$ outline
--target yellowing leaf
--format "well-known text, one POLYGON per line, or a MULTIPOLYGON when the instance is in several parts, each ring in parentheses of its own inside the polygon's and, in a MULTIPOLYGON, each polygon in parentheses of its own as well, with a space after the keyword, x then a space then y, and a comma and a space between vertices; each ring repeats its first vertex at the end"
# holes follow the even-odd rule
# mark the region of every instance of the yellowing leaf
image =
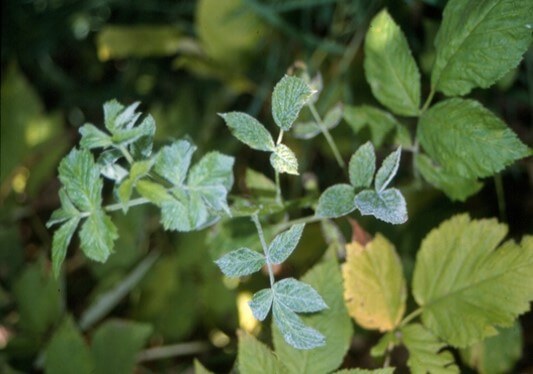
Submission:
POLYGON ((393 245, 379 233, 375 238, 364 247, 355 241, 346 246, 347 256, 346 262, 342 267, 344 283, 344 297, 349 313, 360 326, 369 329, 377 329, 381 331, 389 331, 394 329, 400 321, 405 311, 406 287, 400 260, 393 245))

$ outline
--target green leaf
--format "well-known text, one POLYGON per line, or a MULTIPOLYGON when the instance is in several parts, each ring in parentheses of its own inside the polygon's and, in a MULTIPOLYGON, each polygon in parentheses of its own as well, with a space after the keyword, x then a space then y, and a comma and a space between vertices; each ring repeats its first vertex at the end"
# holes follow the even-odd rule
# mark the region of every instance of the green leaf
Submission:
POLYGON ((286 278, 275 283, 273 287, 274 298, 292 311, 298 313, 309 313, 318 312, 328 308, 325 302, 318 292, 309 285, 292 278, 286 278))
POLYGON ((360 211, 362 215, 372 215, 381 220, 393 224, 400 224, 407 221, 407 210, 405 200, 400 191, 394 188, 393 188, 382 191, 381 193, 371 190, 363 190, 355 196, 355 205, 360 211))
MULTIPOLYGON (((137 141, 142 138, 149 138, 149 143, 148 147, 151 151, 151 139, 155 133, 155 120, 151 115, 147 115, 141 122, 140 124, 136 126, 132 123, 134 127, 117 130, 113 135, 112 139, 115 144, 126 145, 131 144, 137 141)), ((148 146, 144 144, 142 148, 146 148, 148 146)))
POLYGON ((267 252, 267 262, 271 264, 281 264, 289 257, 296 247, 300 239, 305 226, 305 224, 296 224, 298 225, 293 225, 290 229, 276 236, 269 246, 267 252))
POLYGON ((291 373, 325 373, 333 371, 340 366, 349 347, 352 337, 352 323, 344 305, 342 285, 342 279, 337 261, 333 258, 315 266, 300 279, 311 286, 323 297, 329 308, 319 313, 303 317, 304 323, 316 329, 325 335, 325 345, 312 350, 297 350, 285 342, 282 335, 277 328, 273 328, 273 340, 276 353, 280 359, 287 367, 291 373))
POLYGON ((130 199, 133 189, 139 179, 145 176, 149 173, 151 169, 154 164, 155 160, 151 159, 147 160, 139 161, 133 163, 130 170, 130 174, 128 178, 122 182, 117 191, 117 195, 120 201, 123 205, 123 210, 125 214, 128 209, 127 203, 130 199))
POLYGON ((89 349, 85 343, 83 338, 72 320, 69 315, 55 332, 46 350, 45 361, 45 373, 50 374, 69 374, 73 373, 86 374, 95 373, 94 366, 89 349))
POLYGON ((531 28, 533 9, 533 4, 528 0, 490 0, 479 2, 468 2, 460 0, 450 0, 444 10, 442 23, 435 40, 436 52, 436 59, 431 78, 432 87, 449 96, 464 95, 470 92, 475 87, 487 88, 493 84, 510 70, 518 65, 522 56, 531 44, 531 28))
POLYGON ((325 115, 323 119, 322 123, 325 128, 329 130, 335 128, 340 122, 343 117, 344 109, 343 111, 344 108, 342 103, 338 103, 330 109, 325 115))
POLYGON ((280 173, 286 173, 296 175, 298 175, 298 162, 296 157, 292 150, 283 144, 279 144, 271 155, 270 160, 272 167, 280 173))
POLYGON ((354 200, 355 196, 354 187, 347 184, 337 184, 327 188, 321 195, 319 199, 316 211, 316 215, 320 217, 333 218, 341 217, 350 213, 356 208, 354 200))
POLYGON ((84 222, 79 233, 80 239, 80 247, 87 257, 98 262, 105 262, 109 256, 113 251, 113 243, 118 237, 116 226, 114 225, 109 216, 105 214, 102 210, 96 210, 84 222))
POLYGON ((373 144, 377 147, 381 146, 387 137, 391 132, 396 131, 398 137, 403 134, 400 133, 406 130, 397 120, 393 115, 385 111, 368 105, 354 106, 349 106, 347 105, 344 110, 344 119, 356 134, 357 134, 363 130, 363 128, 368 127, 370 132, 370 138, 373 144))
POLYGON ((104 118, 104 123, 106 128, 111 132, 116 128, 115 121, 118 115, 124 110, 124 106, 114 99, 107 102, 103 104, 104 118))
POLYGON ((147 199, 151 202, 159 206, 160 206, 166 201, 172 201, 172 196, 168 193, 166 188, 159 184, 146 180, 141 180, 136 183, 136 188, 140 195, 147 199))
POLYGON ((173 230, 182 232, 186 232, 195 230, 199 230, 209 223, 209 213, 202 197, 201 194, 195 192, 189 193, 175 189, 173 191, 173 200, 165 201, 161 204, 161 221, 166 230, 173 230))
POLYGON ((420 97, 420 74, 418 68, 409 48, 407 41, 401 30, 395 23, 387 11, 383 10, 375 16, 371 23, 365 39, 365 53, 364 66, 366 78, 371 88, 373 94, 379 102, 390 109, 394 113, 407 116, 415 116, 419 115, 420 97))
POLYGON ((145 344, 152 331, 151 325, 130 321, 111 320, 106 320, 106 321, 98 327, 92 338, 92 355, 95 365, 95 373, 107 374, 124 373, 134 373, 136 364, 138 353, 145 344))
POLYGON ((457 347, 465 347, 488 336, 495 335, 497 326, 510 326, 519 315, 529 310, 529 304, 533 298, 533 284, 530 280, 533 272, 533 236, 523 238, 521 245, 509 241, 499 245, 507 233, 507 227, 492 220, 472 220, 466 215, 458 215, 446 221, 429 233, 423 241, 417 256, 413 279, 413 293, 416 301, 422 308, 422 320, 425 326, 440 338, 457 347))
POLYGON ((354 188, 367 188, 371 185, 374 175, 376 167, 376 158, 373 145, 369 142, 367 142, 358 149, 352 156, 349 163, 349 174, 350 182, 354 188))
POLYGON ((313 120, 308 122, 297 122, 293 125, 292 130, 292 135, 296 138, 305 140, 314 138, 317 135, 321 133, 320 127, 313 120))
POLYGON ((185 179, 190 166, 193 153, 197 150, 196 146, 186 140, 179 140, 168 146, 161 148, 156 157, 155 168, 156 172, 175 185, 181 185, 185 179))
POLYGON ((234 181, 233 174, 233 167, 235 159, 232 157, 214 151, 208 153, 202 157, 202 159, 194 165, 191 169, 187 182, 189 186, 199 187, 216 186, 223 186, 227 191, 231 190, 234 181))
POLYGON ((273 91, 272 98, 272 114, 275 122, 283 131, 289 131, 292 125, 297 118, 302 108, 306 104, 313 94, 313 92, 303 79, 297 77, 285 75, 276 85, 273 91))
POLYGON ((273 301, 273 293, 271 289, 267 288, 268 289, 263 289, 255 293, 249 303, 249 305, 255 318, 262 322, 265 319, 269 312, 273 301))
POLYGON ((52 259, 53 273, 56 278, 58 278, 61 270, 61 266, 65 259, 68 246, 80 220, 78 216, 65 222, 60 228, 56 230, 53 237, 52 250, 52 259))
POLYGON ((79 216, 80 212, 78 210, 71 201, 66 192, 64 188, 61 188, 58 193, 61 203, 61 207, 53 212, 50 218, 46 223, 46 227, 49 228, 55 224, 63 222, 75 217, 79 216))
POLYGON ((239 112, 232 112, 226 113, 219 114, 224 120, 232 133, 236 138, 250 147, 257 150, 271 152, 275 151, 275 145, 271 135, 263 125, 253 117, 245 113, 239 112))
POLYGON ((194 373, 197 374, 212 374, 214 373, 208 370, 201 364, 199 360, 195 359, 194 360, 194 373))
POLYGON ((251 191, 257 192, 258 194, 268 192, 272 193, 276 191, 276 186, 274 182, 263 174, 247 167, 245 175, 245 184, 247 188, 251 191))
POLYGON ((432 162, 430 158, 423 154, 418 154, 416 157, 416 167, 426 181, 435 187, 443 191, 450 199, 464 202, 469 197, 477 193, 484 185, 476 179, 470 179, 448 173, 441 167, 432 162))
POLYGON ((401 263, 393 244, 379 233, 375 238, 364 246, 356 241, 346 244, 346 261, 342 267, 342 271, 344 283, 344 298, 349 313, 361 327, 368 329, 377 329, 382 332, 395 330, 404 315, 407 291, 401 263))
POLYGON ((423 114, 418 125, 418 139, 431 158, 438 162, 447 172, 469 179, 493 175, 515 161, 530 154, 528 149, 502 121, 476 101, 455 98, 444 101, 434 106, 423 114))
POLYGON ((80 141, 81 147, 89 149, 98 148, 102 147, 103 148, 110 146, 113 143, 110 137, 104 132, 100 130, 92 124, 84 124, 79 130, 82 137, 80 141))
POLYGON ((432 333, 419 324, 411 324, 401 329, 402 339, 409 353, 409 358, 407 363, 412 373, 418 374, 433 373, 459 373, 459 370, 455 363, 453 355, 448 351, 441 351, 446 345, 438 340, 432 333))
POLYGON ((253 373, 270 373, 278 374, 287 372, 282 363, 267 346, 260 342, 254 337, 243 331, 239 330, 238 335, 239 340, 238 347, 238 366, 239 372, 244 374, 253 373))
POLYGON ((375 181, 375 188, 376 192, 380 193, 385 190, 395 176, 398 170, 400 162, 401 154, 401 147, 398 147, 396 151, 392 152, 389 156, 386 157, 376 174, 375 181))
POLYGON ((217 260, 215 262, 220 269, 226 276, 233 277, 238 277, 252 274, 260 270, 262 266, 266 264, 266 258, 261 254, 248 248, 241 248, 230 252, 217 260))
POLYGON ((395 369, 395 368, 390 367, 392 368, 371 369, 345 369, 333 372, 336 374, 393 374, 395 369))
POLYGON ((101 192, 103 185, 103 180, 99 177, 100 171, 93 158, 92 154, 86 149, 81 150, 73 149, 61 162, 59 166, 59 178, 64 187, 69 198, 76 207, 83 211, 90 211, 101 206, 101 192))

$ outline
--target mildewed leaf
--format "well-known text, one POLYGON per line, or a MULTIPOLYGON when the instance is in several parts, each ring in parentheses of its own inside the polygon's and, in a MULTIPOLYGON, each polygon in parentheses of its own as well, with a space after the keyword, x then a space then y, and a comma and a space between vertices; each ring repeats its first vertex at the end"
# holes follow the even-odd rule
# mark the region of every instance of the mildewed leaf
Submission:
POLYGON ((522 54, 530 47, 533 7, 533 3, 528 0, 492 0, 471 2, 459 0, 450 0, 444 10, 443 20, 435 40, 436 52, 436 58, 431 78, 432 87, 449 96, 464 95, 470 92, 473 87, 489 87, 510 70, 519 64, 522 54))
POLYGON ((392 368, 371 369, 345 369, 339 370, 334 372, 334 374, 393 374, 395 369, 396 368, 390 367, 392 368))
POLYGON ((275 151, 275 145, 271 135, 265 127, 257 120, 253 117, 245 113, 239 112, 231 112, 229 113, 225 113, 219 114, 224 120, 232 133, 236 138, 250 147, 257 150, 271 152, 275 151))
POLYGON ((54 211, 49 219, 46 224, 46 227, 49 228, 55 224, 63 222, 68 220, 71 218, 77 217, 80 213, 71 201, 66 192, 64 188, 61 188, 58 192, 61 204, 61 208, 54 211))
POLYGON ((296 175, 298 175, 298 162, 296 157, 292 150, 283 144, 279 144, 271 155, 270 160, 272 167, 280 173, 286 173, 296 175))
POLYGON ((349 163, 349 174, 350 182, 354 188, 360 188, 362 187, 366 188, 370 187, 376 168, 376 159, 373 145, 369 142, 367 142, 358 149, 352 156, 349 163))
POLYGON ((91 213, 91 214, 83 223, 79 233, 80 241, 80 247, 87 257, 98 262, 105 262, 110 254, 113 252, 113 243, 118 237, 117 229, 109 217, 100 209, 91 213))
POLYGON ((282 303, 278 302, 274 298, 273 307, 273 320, 286 342, 295 348, 303 350, 307 350, 323 346, 326 344, 324 336, 318 331, 313 328, 306 326, 298 315, 290 310, 289 308, 282 303))
POLYGON ((492 220, 472 220, 466 215, 458 215, 443 223, 425 238, 418 253, 413 279, 413 293, 416 301, 422 308, 422 320, 425 326, 440 338, 457 347, 464 347, 496 333, 496 326, 510 326, 519 315, 529 310, 529 304, 533 298, 533 283, 530 278, 533 271, 533 236, 525 237, 520 245, 510 241, 500 244, 507 232, 507 227, 492 220))
POLYGON ((177 140, 172 145, 163 147, 157 154, 155 165, 155 171, 169 181, 175 185, 181 185, 185 179, 191 163, 192 154, 198 149, 191 143, 186 140, 177 140))
POLYGON ((528 149, 502 121, 476 101, 456 98, 443 101, 426 111, 420 119, 418 127, 418 138, 421 144, 429 155, 449 172, 465 178, 471 178, 490 176, 506 167, 516 160, 525 157, 530 153, 528 149))
POLYGON ((254 373, 267 373, 280 374, 287 373, 287 371, 282 363, 267 346, 260 342, 254 337, 243 331, 238 331, 239 342, 238 345, 238 366, 239 372, 243 374, 254 373))
POLYGON ((337 184, 327 188, 321 195, 319 199, 316 211, 316 215, 320 217, 333 218, 341 217, 350 213, 356 208, 354 200, 355 194, 354 187, 347 184, 337 184))
POLYGON ((349 313, 359 325, 367 329, 377 329, 382 332, 392 330, 397 327, 403 316, 405 310, 406 294, 406 286, 400 259, 393 245, 382 235, 378 234, 375 238, 364 246, 355 241, 346 245, 347 258, 345 264, 341 267, 344 281, 344 299, 349 313))
POLYGON ((365 56, 364 65, 366 78, 376 99, 395 113, 408 116, 415 116, 419 114, 420 96, 420 74, 403 33, 390 16, 386 9, 375 16, 371 23, 365 39, 365 56))
POLYGON ((392 180, 396 174, 398 170, 401 156, 401 146, 396 151, 392 152, 389 156, 386 157, 376 174, 375 181, 375 188, 376 192, 380 193, 385 190, 392 180))
POLYGON ((441 351, 446 345, 441 342, 429 331, 419 324, 411 324, 401 329, 402 339, 409 353, 409 358, 407 363, 412 373, 418 374, 433 373, 441 373, 446 374, 459 373, 459 370, 455 363, 453 355, 448 351, 441 351))
POLYGON ((293 123, 297 118, 300 111, 311 97, 313 92, 303 79, 297 77, 285 75, 276 85, 273 91, 272 98, 272 114, 275 122, 283 131, 289 131, 293 123))
POLYGON ((263 289, 255 293, 249 303, 249 305, 255 318, 262 322, 265 319, 269 312, 272 304, 273 298, 273 293, 271 289, 267 288, 268 289, 263 289))
POLYGON ((95 126, 91 124, 84 124, 79 130, 82 137, 80 141, 81 147, 89 149, 97 148, 102 147, 104 148, 110 146, 112 143, 110 136, 104 132, 100 130, 95 126))
POLYGON ((227 276, 232 277, 238 277, 256 273, 266 262, 265 257, 261 254, 248 248, 242 248, 235 250, 228 253, 217 260, 215 262, 223 273, 227 276))
POLYGON ((360 211, 362 215, 372 215, 381 220, 393 224, 400 224, 407 221, 407 210, 405 200, 400 191, 394 188, 391 188, 378 193, 372 190, 366 190, 362 191, 355 196, 355 205, 360 211))
POLYGON ((318 292, 309 285, 292 278, 286 278, 275 283, 273 287, 274 298, 278 302, 282 303, 292 311, 298 313, 307 313, 318 312, 328 308, 325 302, 318 292))
POLYGON ((228 191, 232 188, 234 180, 233 173, 234 158, 215 151, 212 151, 203 156, 201 160, 194 165, 191 169, 187 182, 189 186, 199 187, 214 186, 222 186, 228 191))
POLYGON ((65 259, 68 246, 80 220, 80 217, 74 217, 64 223, 60 228, 56 230, 53 237, 52 250, 52 264, 54 276, 58 278, 61 270, 61 266, 65 259))
POLYGON ((267 262, 274 264, 280 264, 286 260, 291 254, 294 250, 300 240, 305 224, 298 224, 293 226, 288 230, 276 236, 270 244, 268 248, 267 255, 267 262))

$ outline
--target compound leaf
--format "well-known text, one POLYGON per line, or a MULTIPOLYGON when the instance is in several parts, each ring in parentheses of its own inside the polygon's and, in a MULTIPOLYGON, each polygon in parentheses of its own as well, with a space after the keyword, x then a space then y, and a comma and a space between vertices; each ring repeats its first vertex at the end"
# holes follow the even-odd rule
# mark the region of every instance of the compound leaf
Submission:
POLYGON ((326 309, 327 305, 318 292, 309 285, 292 278, 287 278, 275 283, 273 287, 273 291, 276 301, 283 304, 295 313, 308 313, 317 312, 326 309))
POLYGON ((252 298, 249 302, 249 305, 255 318, 262 322, 265 319, 269 312, 272 304, 273 298, 273 293, 271 289, 267 288, 268 289, 263 289, 255 293, 252 298))
POLYGON ((196 146, 186 140, 179 140, 168 146, 161 148, 157 155, 155 165, 155 171, 174 185, 181 185, 185 179, 191 163, 192 154, 196 151, 196 146))
POLYGON ((270 162, 273 168, 280 173, 286 173, 296 175, 298 175, 298 162, 296 157, 292 150, 283 144, 279 144, 271 155, 270 162))
POLYGON ((367 329, 377 329, 382 332, 390 331, 397 327, 403 316, 405 310, 406 294, 406 286, 400 259, 392 243, 378 233, 375 238, 364 246, 355 241, 346 245, 346 261, 342 268, 344 284, 344 299, 349 313, 359 325, 367 329))
POLYGON ((309 100, 312 96, 313 92, 303 79, 297 77, 285 75, 276 85, 273 91, 272 98, 272 114, 275 122, 283 131, 289 131, 292 125, 297 118, 302 108, 309 100))
POLYGON ((458 215, 441 224, 438 228, 431 231, 423 241, 417 256, 413 279, 413 293, 416 301, 422 308, 422 320, 425 326, 440 338, 457 347, 465 347, 488 336, 496 334, 496 326, 510 326, 519 315, 529 310, 529 304, 533 298, 533 284, 530 280, 533 272, 533 236, 523 238, 521 245, 509 241, 499 245, 507 233, 507 227, 492 220, 471 220, 468 215, 458 215))
POLYGON ((446 345, 441 342, 429 331, 419 324, 411 324, 401 329, 402 339, 409 353, 409 357, 407 364, 412 373, 418 374, 433 373, 441 373, 446 374, 459 373, 459 370, 455 363, 453 355, 448 351, 441 351, 446 345))
POLYGON ((431 108, 422 115, 418 127, 418 139, 428 154, 448 172, 469 179, 493 175, 514 161, 529 155, 529 150, 505 124, 477 101, 456 98, 444 101, 431 108))
POLYGON ((382 191, 381 193, 371 190, 363 190, 355 196, 355 205, 360 211, 362 215, 372 215, 381 220, 393 224, 400 224, 407 221, 407 211, 405 199, 399 190, 393 188, 382 191))
POLYGON ((244 374, 261 372, 262 373, 272 373, 279 374, 286 373, 287 371, 282 363, 273 353, 268 347, 249 334, 243 331, 238 331, 238 336, 239 340, 238 347, 238 364, 239 372, 244 374))
POLYGON ((305 226, 305 224, 298 224, 293 226, 288 230, 276 236, 270 244, 268 248, 267 255, 267 261, 272 264, 280 264, 286 260, 289 257, 296 247, 300 239, 305 226))
POLYGON ((273 152, 275 149, 275 144, 270 133, 268 131, 260 122, 253 117, 245 113, 239 112, 231 112, 229 113, 225 113, 219 114, 224 120, 232 133, 236 138, 253 149, 262 151, 273 152))
POLYGON ((375 16, 371 23, 365 39, 365 55, 364 66, 366 78, 371 88, 373 94, 379 102, 397 114, 408 116, 415 116, 419 114, 420 96, 420 74, 418 68, 409 48, 407 41, 401 30, 390 16, 386 9, 375 16))
POLYGON ((443 20, 435 40, 436 52, 436 58, 431 78, 432 87, 449 96, 464 95, 470 92, 475 87, 487 88, 493 84, 510 70, 518 65, 523 54, 531 44, 531 35, 533 4, 530 0, 494 0, 469 2, 460 0, 450 0, 444 10, 443 20))
POLYGON ((356 208, 354 200, 355 194, 354 187, 347 184, 337 184, 327 188, 321 195, 319 199, 316 211, 316 215, 320 217, 333 218, 341 217, 350 213, 356 208))
POLYGON ((65 259, 68 246, 80 220, 80 217, 74 217, 65 222, 65 223, 54 232, 52 247, 52 266, 54 275, 57 279, 60 273, 61 266, 65 259))
POLYGON ((80 241, 80 245, 82 250, 88 258, 100 262, 105 262, 109 256, 113 251, 113 243, 118 237, 117 229, 111 220, 109 216, 99 209, 91 213, 91 214, 84 222, 79 233, 80 241))
POLYGON ((252 274, 260 270, 262 266, 266 264, 266 258, 261 254, 248 248, 242 248, 235 250, 228 253, 217 260, 215 262, 223 273, 227 276, 232 277, 238 277, 252 274))
POLYGON ((354 188, 367 188, 371 185, 374 175, 376 167, 376 158, 374 148, 371 142, 367 142, 360 147, 352 156, 349 163, 349 174, 350 182, 354 188))
POLYGON ((376 192, 381 193, 390 183, 396 174, 398 170, 400 162, 401 154, 401 146, 396 151, 392 152, 389 156, 386 157, 376 174, 375 181, 375 188, 376 192))

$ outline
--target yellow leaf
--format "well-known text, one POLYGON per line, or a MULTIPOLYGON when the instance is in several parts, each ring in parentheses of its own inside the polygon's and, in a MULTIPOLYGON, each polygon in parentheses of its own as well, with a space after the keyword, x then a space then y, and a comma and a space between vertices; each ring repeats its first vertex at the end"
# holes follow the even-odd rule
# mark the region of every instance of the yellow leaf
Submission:
POLYGON ((342 267, 344 286, 344 298, 349 313, 360 326, 369 329, 377 329, 383 332, 392 330, 398 325, 405 311, 406 286, 401 263, 393 245, 380 233, 375 238, 364 246, 354 241, 346 245, 347 257, 346 263, 342 267))

